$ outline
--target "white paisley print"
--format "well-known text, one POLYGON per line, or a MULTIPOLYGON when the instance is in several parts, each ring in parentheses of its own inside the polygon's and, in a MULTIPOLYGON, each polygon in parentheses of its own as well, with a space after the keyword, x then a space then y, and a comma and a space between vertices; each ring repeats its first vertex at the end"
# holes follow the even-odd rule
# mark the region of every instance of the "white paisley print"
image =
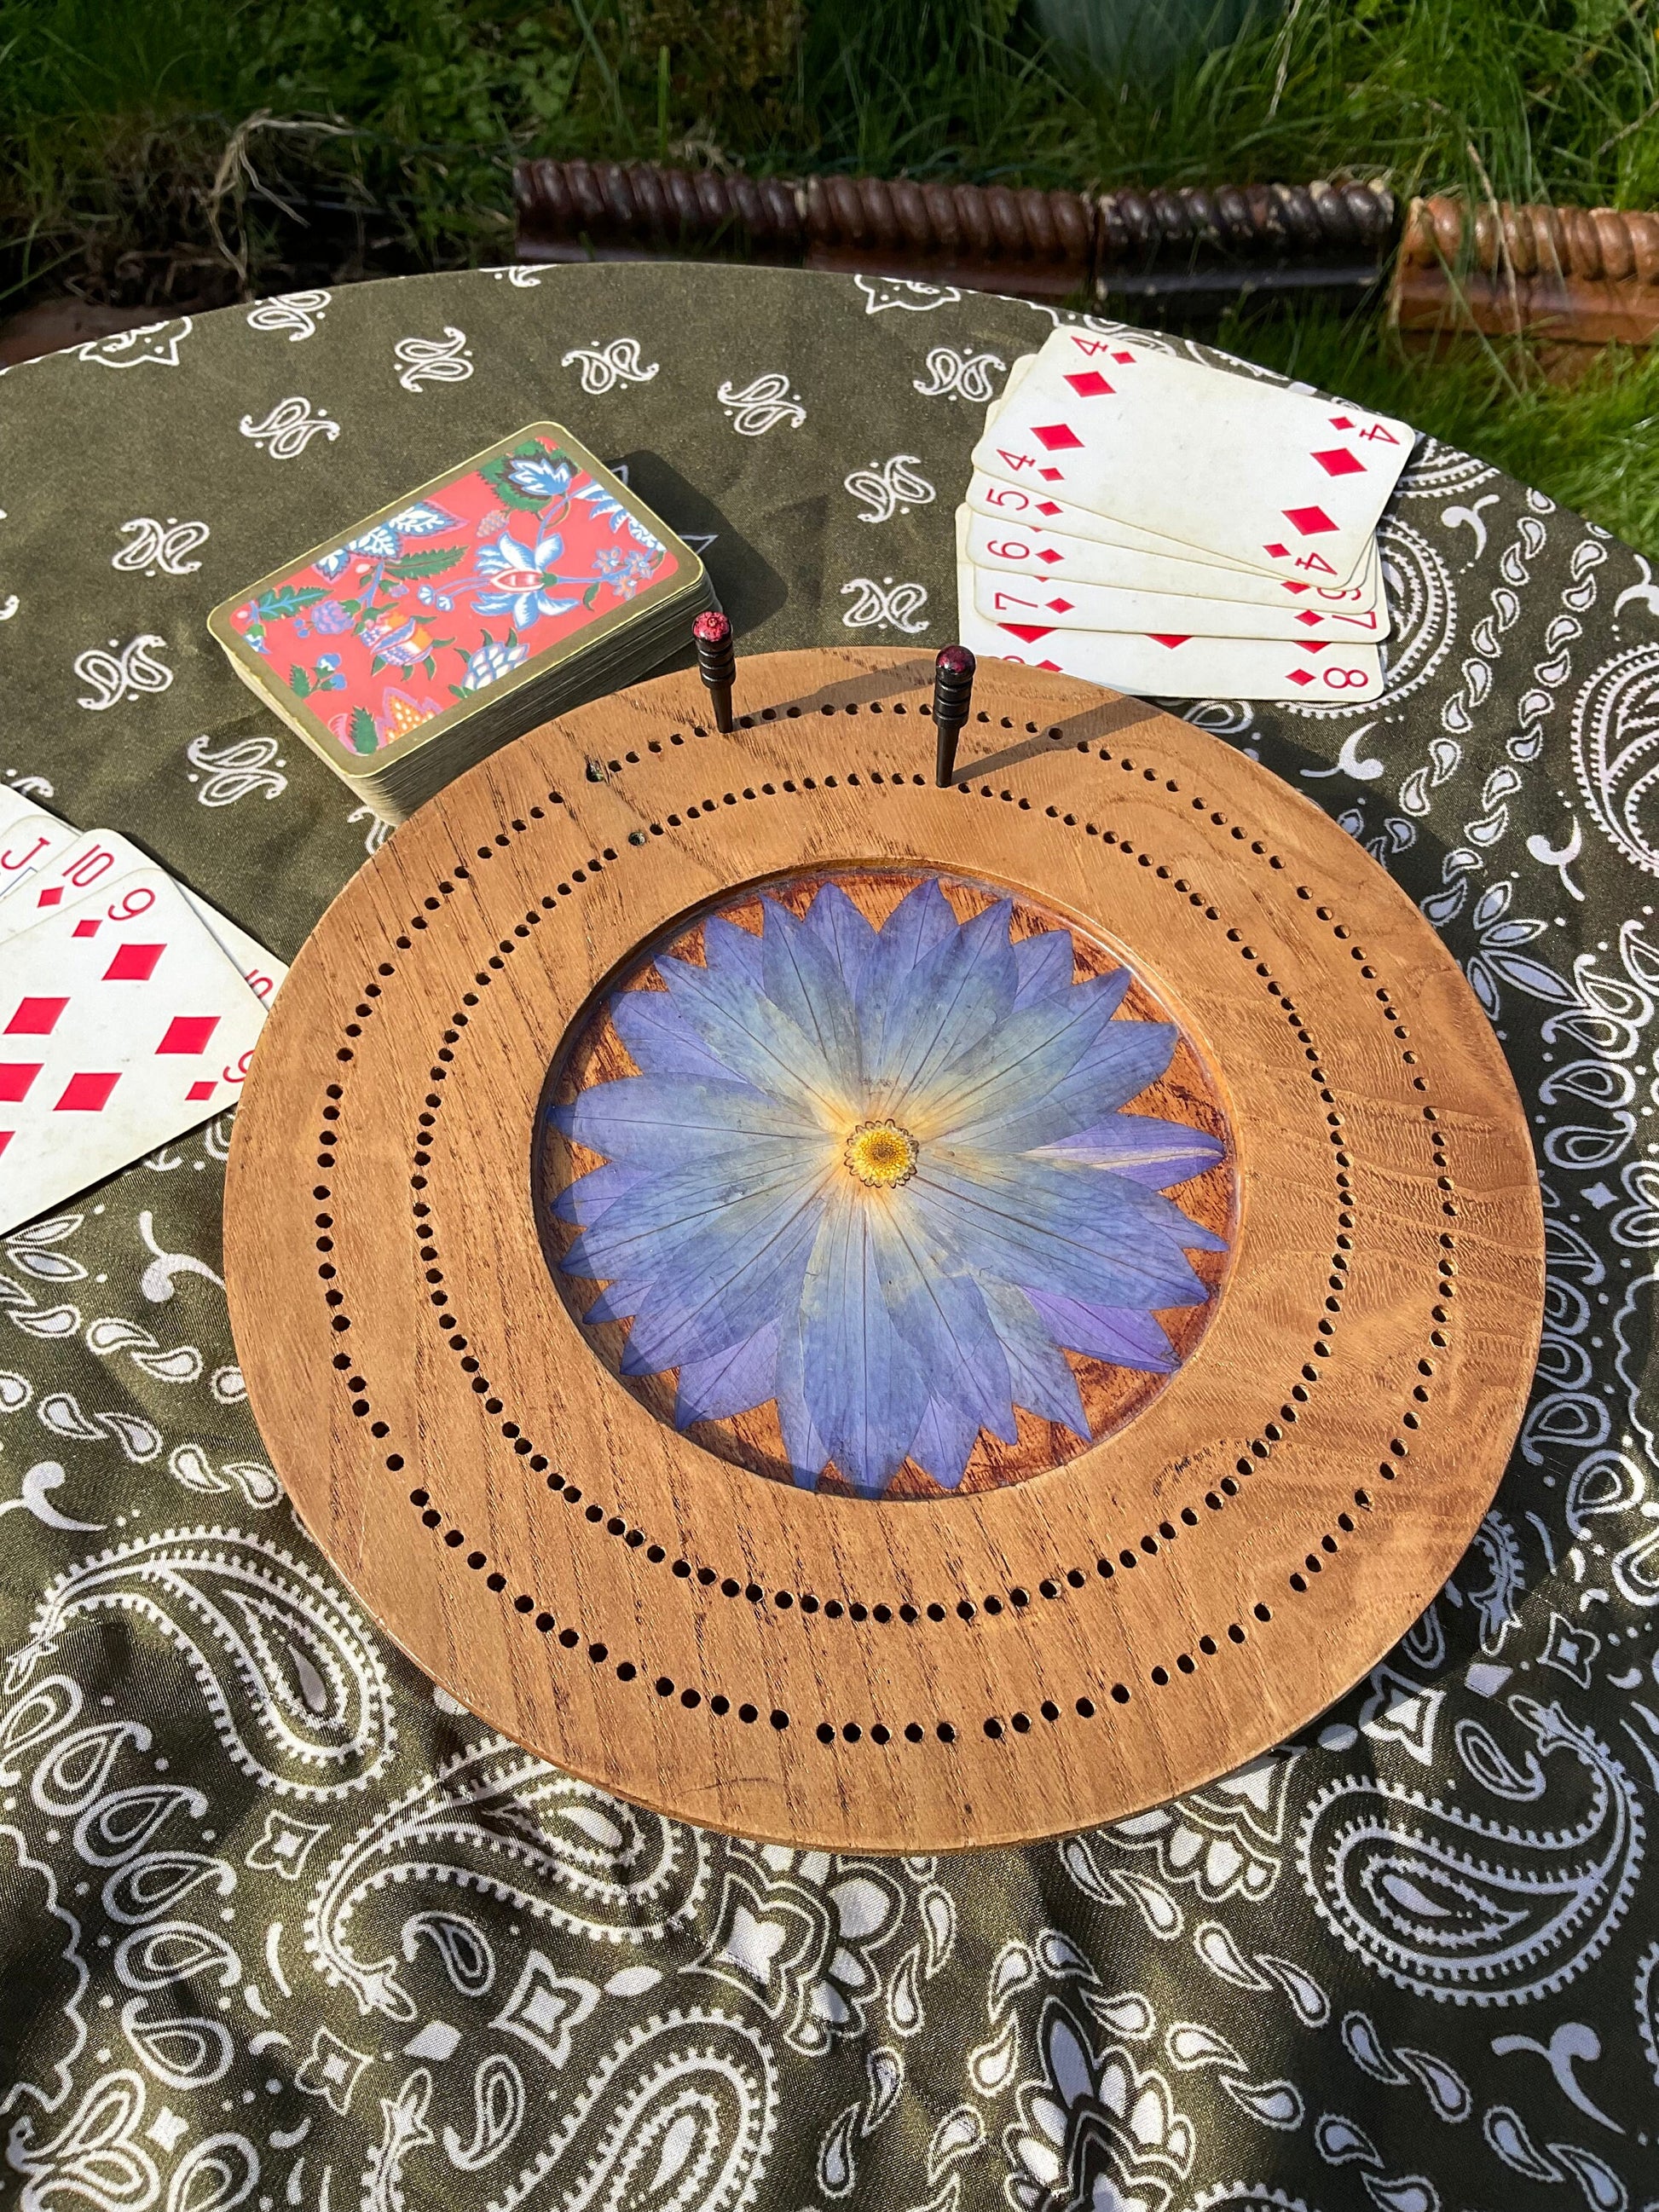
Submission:
MULTIPOLYGON (((714 1835, 619 1802, 494 1735, 392 1650, 291 1516, 252 1419, 227 1318, 218 1243, 227 1117, 0 1243, 0 2202, 32 2212, 1472 2212, 1483 2206, 1642 2212, 1659 2200, 1659 1901, 1648 1845, 1659 1780, 1659 1418, 1650 1388, 1659 1311, 1659 594, 1650 562, 1482 463, 1424 440, 1382 527, 1394 631, 1384 693, 1363 707, 1274 710, 1227 699, 1175 703, 1328 809, 1445 936, 1507 1048, 1534 1133, 1550 1240, 1544 1348, 1515 1461, 1465 1560, 1400 1646, 1297 1740, 1171 1804, 1041 1849, 941 1859, 793 1850, 714 1835)), ((52 593, 19 586, 9 630, 9 779, 77 817, 126 826, 285 958, 384 830, 246 696, 204 635, 206 611, 273 557, 432 474, 431 410, 461 410, 476 444, 574 394, 572 427, 700 545, 748 647, 943 643, 954 577, 950 524, 979 409, 1060 312, 888 278, 610 264, 309 291, 99 342, 9 385, 9 527, 54 545, 52 593), (98 410, 100 465, 63 484, 42 465, 76 406, 98 410), (296 358, 322 402, 284 392, 296 358)))

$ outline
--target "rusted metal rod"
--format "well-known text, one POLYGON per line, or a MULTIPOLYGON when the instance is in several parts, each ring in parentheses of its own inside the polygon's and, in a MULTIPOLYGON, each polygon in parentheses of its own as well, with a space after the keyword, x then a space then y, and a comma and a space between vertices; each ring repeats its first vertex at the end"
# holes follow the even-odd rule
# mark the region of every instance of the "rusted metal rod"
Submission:
POLYGON ((1401 331, 1444 332, 1474 329, 1493 335, 1525 335, 1569 343, 1649 345, 1659 339, 1659 214, 1500 204, 1474 207, 1449 198, 1412 201, 1397 258, 1390 301, 1390 314, 1401 331))
POLYGON ((1659 214, 1419 198, 1412 202, 1396 247, 1396 203, 1382 186, 1320 183, 1084 193, 846 176, 757 179, 659 167, 526 161, 516 171, 519 258, 531 263, 706 255, 971 288, 1081 305, 1126 299, 1170 309, 1218 307, 1232 298, 1314 290, 1361 294, 1389 279, 1392 318, 1404 331, 1476 330, 1582 343, 1659 343, 1659 214))
POLYGON ((833 175, 796 182, 695 173, 660 166, 523 161, 515 173, 520 261, 547 262, 708 255, 959 285, 1057 301, 1130 297, 1220 299, 1251 290, 1367 288, 1385 277, 1395 228, 1395 201, 1382 186, 1320 184, 1085 193, 833 175))

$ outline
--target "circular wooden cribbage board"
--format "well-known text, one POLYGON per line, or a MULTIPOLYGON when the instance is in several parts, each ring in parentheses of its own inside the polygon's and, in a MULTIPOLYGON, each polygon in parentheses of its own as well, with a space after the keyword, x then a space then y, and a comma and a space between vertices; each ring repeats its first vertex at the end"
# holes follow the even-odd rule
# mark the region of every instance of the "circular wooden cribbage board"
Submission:
POLYGON ((768 1839, 907 1852, 1027 1840, 1129 1814, 1231 1768, 1295 1730, 1373 1666, 1452 1570, 1492 1497, 1520 1420, 1539 1340, 1543 1231, 1531 1146, 1504 1056, 1452 958, 1397 887, 1328 818, 1250 761, 1176 719, 1068 679, 994 662, 982 665, 954 790, 932 784, 931 655, 848 648, 740 663, 738 731, 715 735, 694 674, 647 683, 531 733, 453 785, 390 839, 324 916, 272 1009, 237 1121, 226 1209, 231 1314, 257 1419, 298 1510, 338 1571, 416 1663, 474 1712, 563 1767, 667 1813, 768 1839), (604 1158, 555 1110, 635 1076, 617 1007, 713 961, 708 932, 741 956, 763 927, 784 935, 829 882, 879 931, 909 890, 947 901, 946 933, 988 914, 996 944, 1069 933, 1073 988, 1127 960, 1133 978, 1117 1018, 1173 1024, 1169 1063, 1131 1110, 1200 1133, 1166 1198, 1193 1222, 1194 1289, 1156 1316, 1170 1354, 1157 1374, 1066 1344, 1087 1433, 1022 1410, 957 1466, 918 1445, 880 1495, 860 1494, 832 1457, 816 1488, 792 1483, 782 1400, 676 1430, 674 1374, 627 1374, 625 1322, 583 1320, 601 1278, 566 1269, 583 1176, 604 1158))

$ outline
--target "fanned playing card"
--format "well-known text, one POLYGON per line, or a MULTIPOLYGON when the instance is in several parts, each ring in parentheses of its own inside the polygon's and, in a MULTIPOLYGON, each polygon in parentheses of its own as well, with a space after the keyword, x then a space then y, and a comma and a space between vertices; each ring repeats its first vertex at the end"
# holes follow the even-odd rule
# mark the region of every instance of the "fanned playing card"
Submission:
POLYGON ((964 557, 969 511, 958 508, 958 637, 974 653, 1071 674, 1136 696, 1213 697, 1358 705, 1378 696, 1384 684, 1382 656, 1376 645, 1224 636, 1182 631, 1135 633, 1060 628, 1054 621, 1000 622, 979 612, 975 598, 982 577, 964 557))
POLYGON ((1378 642, 1389 633, 1387 613, 1283 602, 1276 607, 1073 581, 1062 584, 975 568, 975 602, 977 611, 997 623, 1102 631, 1188 632, 1213 636, 1299 641, 1378 642))
MULTIPOLYGON (((1221 583, 1230 579, 1241 582, 1265 581, 1261 570, 1243 562, 1222 560, 1212 553, 1098 514, 1075 501, 1057 500, 1044 485, 1024 486, 994 477, 975 467, 970 478, 966 503, 973 511, 999 523, 1017 522, 1059 532, 1075 539, 1085 539, 1131 558, 1141 557, 1200 564, 1221 583)), ((1001 410, 1000 402, 987 410, 988 430, 1001 410)))
POLYGON ((1067 501, 1266 572, 1345 584, 1365 557, 1381 513, 1411 452, 1415 434, 1401 422, 1073 327, 1057 327, 974 452, 974 465, 989 476, 1067 501))
MULTIPOLYGON (((0 944, 61 907, 122 881, 129 872, 156 866, 152 858, 118 833, 100 830, 81 832, 20 793, 0 786, 0 944)), ((269 1002, 288 969, 255 939, 189 887, 177 886, 195 914, 260 1000, 269 1002)))
POLYGON ((1134 551, 1091 538, 1008 522, 971 509, 968 520, 967 554, 975 567, 1064 586, 1074 581, 1131 591, 1199 599, 1220 599, 1263 609, 1304 608, 1330 609, 1354 616, 1376 612, 1383 605, 1380 558, 1375 547, 1350 586, 1317 586, 1291 579, 1217 568, 1197 557, 1173 558, 1134 551))
POLYGON ((58 908, 6 942, 0 960, 0 1233, 36 1215, 236 1103, 264 1017, 264 1008, 162 868, 141 867, 91 896, 58 908))

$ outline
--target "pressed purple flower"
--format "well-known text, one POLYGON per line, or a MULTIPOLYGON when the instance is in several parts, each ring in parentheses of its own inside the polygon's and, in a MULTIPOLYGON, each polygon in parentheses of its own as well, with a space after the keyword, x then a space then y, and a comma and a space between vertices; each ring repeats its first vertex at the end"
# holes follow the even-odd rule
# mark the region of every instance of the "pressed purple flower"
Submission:
POLYGON ((669 956, 656 963, 665 990, 619 993, 608 1011, 640 1073, 588 1087, 554 1115, 557 1127, 605 1160, 561 1194, 557 1211, 580 1230, 561 1264, 568 1274, 604 1285, 584 1318, 630 1322, 622 1369, 632 1376, 678 1370, 677 1422, 722 1419, 774 1401, 795 1480, 811 1486, 830 1465, 860 1494, 879 1495, 908 1458, 946 1489, 958 1485, 981 1431, 1012 1443, 1017 1406, 1087 1437, 1088 1424, 1066 1349, 1127 1368, 1168 1373, 1176 1361, 1157 1312, 1204 1303, 1209 1293, 1186 1255, 1225 1244, 1161 1194, 1223 1158, 1218 1140, 1190 1125, 1122 1110, 1168 1067, 1178 1034, 1170 1024, 1120 1017, 1127 969, 1074 983, 1073 942, 1064 929, 1013 942, 1007 900, 959 923, 936 881, 927 880, 875 927, 836 884, 820 888, 803 917, 766 898, 758 936, 717 916, 705 924, 703 967, 669 956))

